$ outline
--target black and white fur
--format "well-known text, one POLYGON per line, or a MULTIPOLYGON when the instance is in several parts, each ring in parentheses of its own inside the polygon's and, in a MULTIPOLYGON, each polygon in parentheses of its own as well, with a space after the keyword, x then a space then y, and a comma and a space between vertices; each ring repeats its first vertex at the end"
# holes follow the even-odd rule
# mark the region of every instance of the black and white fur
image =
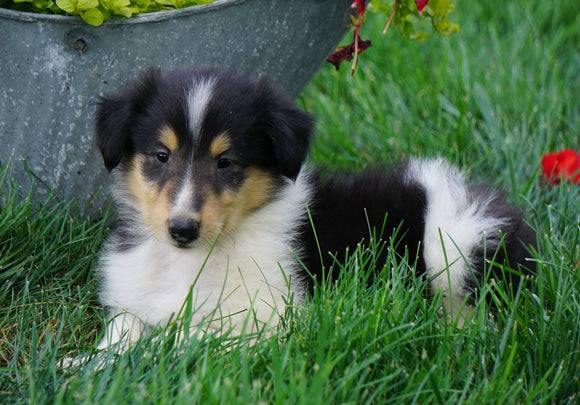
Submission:
MULTIPOLYGON (((204 323, 207 327, 232 326, 236 331, 264 324, 275 324, 290 295, 299 305, 322 274, 339 275, 334 261, 344 259, 346 249, 354 250, 360 242, 369 239, 369 229, 384 229, 383 236, 387 240, 398 227, 398 253, 416 267, 415 277, 429 277, 432 291, 441 290, 446 298, 446 310, 456 315, 465 300, 472 305, 486 269, 492 267, 492 278, 508 277, 489 261, 525 268, 528 245, 535 245, 535 234, 522 220, 522 214, 496 192, 485 187, 472 185, 459 171, 441 159, 408 161, 395 167, 330 178, 324 176, 315 168, 304 166, 312 130, 312 118, 279 96, 265 81, 255 82, 218 69, 194 69, 169 72, 166 76, 152 70, 118 94, 102 97, 96 115, 96 140, 108 169, 115 175, 113 193, 118 209, 119 228, 107 239, 98 270, 102 278, 101 301, 110 311, 111 322, 99 347, 104 348, 119 341, 129 343, 138 339, 144 327, 166 322, 181 309, 189 293, 196 309, 194 323, 204 323)), ((517 277, 507 281, 517 289, 517 277)))

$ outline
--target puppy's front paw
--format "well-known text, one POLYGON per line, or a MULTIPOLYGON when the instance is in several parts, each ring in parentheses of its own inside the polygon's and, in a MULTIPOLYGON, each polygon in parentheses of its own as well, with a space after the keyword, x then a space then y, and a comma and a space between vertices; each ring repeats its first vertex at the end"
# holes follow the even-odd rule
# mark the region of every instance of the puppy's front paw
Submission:
POLYGON ((81 355, 74 357, 66 357, 60 360, 60 361, 57 365, 64 369, 76 369, 84 367, 89 361, 95 357, 93 354, 84 354, 86 355, 81 355))

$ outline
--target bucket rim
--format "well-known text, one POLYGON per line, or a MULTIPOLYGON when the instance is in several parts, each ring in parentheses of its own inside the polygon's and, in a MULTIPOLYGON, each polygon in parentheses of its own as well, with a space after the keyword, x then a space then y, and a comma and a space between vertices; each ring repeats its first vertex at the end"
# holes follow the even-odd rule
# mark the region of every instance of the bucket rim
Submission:
MULTIPOLYGON (((119 16, 115 16, 103 22, 104 23, 96 28, 107 26, 138 24, 161 21, 192 15, 206 13, 220 9, 244 3, 249 0, 217 0, 211 3, 183 8, 134 15, 129 18, 119 16)), ((0 8, 0 20, 4 19, 28 22, 50 22, 74 25, 82 24, 91 27, 78 16, 70 16, 19 11, 5 8, 0 8)))

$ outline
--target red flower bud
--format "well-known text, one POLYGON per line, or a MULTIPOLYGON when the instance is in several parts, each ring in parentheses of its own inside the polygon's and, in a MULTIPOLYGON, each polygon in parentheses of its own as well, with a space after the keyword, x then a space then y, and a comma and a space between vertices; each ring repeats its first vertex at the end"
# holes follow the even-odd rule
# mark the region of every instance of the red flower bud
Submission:
POLYGON ((357 11, 358 14, 361 15, 365 13, 365 0, 354 0, 352 4, 351 3, 351 8, 358 8, 357 11))
POLYGON ((577 151, 569 149, 565 149, 555 153, 549 153, 544 156, 541 163, 543 174, 550 183, 554 184, 558 184, 563 180, 567 180, 580 185, 580 156, 577 151))
POLYGON ((427 4, 429 0, 415 0, 415 3, 418 9, 419 14, 421 14, 424 8, 427 4))

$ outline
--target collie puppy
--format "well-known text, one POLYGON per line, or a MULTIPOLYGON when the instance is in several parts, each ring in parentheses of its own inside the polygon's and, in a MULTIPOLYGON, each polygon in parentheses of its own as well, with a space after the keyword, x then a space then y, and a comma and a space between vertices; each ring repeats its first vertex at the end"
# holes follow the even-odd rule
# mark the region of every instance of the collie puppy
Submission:
POLYGON ((335 177, 325 176, 315 168, 304 166, 313 127, 312 118, 276 93, 266 81, 254 81, 215 69, 177 70, 164 75, 152 70, 119 93, 100 98, 96 115, 96 141, 107 169, 114 174, 113 194, 118 210, 118 227, 105 243, 98 270, 102 280, 100 298, 110 312, 110 321, 99 348, 136 341, 145 328, 166 322, 181 311, 187 301, 193 314, 193 323, 203 328, 225 328, 238 333, 275 325, 288 302, 299 305, 318 280, 328 275, 338 277, 340 265, 357 246, 373 237, 396 238, 388 244, 413 270, 412 277, 427 277, 433 292, 440 290, 445 298, 444 312, 461 318, 461 308, 474 303, 484 282, 492 278, 515 290, 518 286, 518 275, 527 273, 526 255, 536 236, 522 220, 522 213, 495 191, 468 181, 459 171, 442 160, 411 160, 394 167, 335 177))

